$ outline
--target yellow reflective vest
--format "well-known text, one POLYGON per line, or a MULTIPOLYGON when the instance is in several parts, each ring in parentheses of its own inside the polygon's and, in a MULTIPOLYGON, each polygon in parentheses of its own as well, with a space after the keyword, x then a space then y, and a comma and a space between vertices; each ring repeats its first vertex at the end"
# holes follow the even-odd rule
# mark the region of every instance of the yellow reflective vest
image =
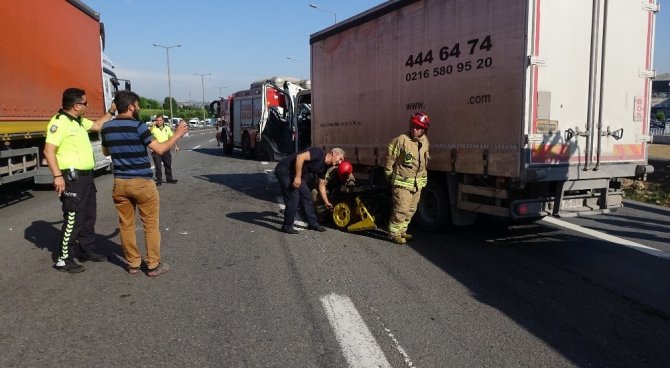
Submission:
POLYGON ((159 143, 162 143, 168 140, 169 140, 169 138, 173 136, 173 133, 171 129, 168 125, 164 123, 161 128, 155 125, 151 128, 151 132, 159 143))
POLYGON ((388 154, 385 166, 385 173, 388 180, 395 186, 406 188, 411 190, 424 188, 427 183, 427 163, 429 159, 429 142, 426 135, 416 139, 412 139, 407 132, 392 140, 388 146, 388 154))
POLYGON ((47 127, 46 134, 46 142, 57 146, 56 157, 58 167, 62 170, 70 168, 81 170, 91 170, 95 167, 95 162, 93 150, 89 137, 88 130, 93 126, 94 122, 88 119, 82 117, 77 119, 62 111, 61 111, 51 119, 47 127))

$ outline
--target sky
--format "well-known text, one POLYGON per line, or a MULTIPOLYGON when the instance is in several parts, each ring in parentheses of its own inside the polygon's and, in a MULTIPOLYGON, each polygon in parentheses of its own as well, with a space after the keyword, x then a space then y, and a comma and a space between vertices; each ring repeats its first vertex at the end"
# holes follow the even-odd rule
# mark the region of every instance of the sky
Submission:
MULTIPOLYGON (((133 90, 142 96, 162 101, 168 94, 166 50, 153 44, 167 46, 182 45, 169 49, 172 96, 178 101, 202 101, 204 84, 204 100, 208 102, 218 97, 249 88, 251 82, 271 76, 290 76, 309 79, 309 36, 332 25, 335 20, 341 21, 380 4, 384 0, 313 0, 316 9, 309 6, 310 1, 288 0, 83 0, 89 7, 99 12, 106 31, 105 54, 114 62, 117 78, 130 79, 133 84, 133 90), (210 74, 203 77, 195 74, 210 74)), ((661 12, 657 13, 654 66, 659 74, 670 72, 670 0, 660 0, 661 12)))

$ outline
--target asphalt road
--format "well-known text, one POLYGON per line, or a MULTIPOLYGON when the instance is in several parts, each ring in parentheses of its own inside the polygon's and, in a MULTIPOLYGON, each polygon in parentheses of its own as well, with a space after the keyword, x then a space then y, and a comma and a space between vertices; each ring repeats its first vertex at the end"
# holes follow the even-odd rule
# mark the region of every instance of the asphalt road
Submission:
MULTIPOLYGON (((98 249, 109 257, 109 263, 85 263, 86 272, 74 275, 60 273, 51 268, 62 221, 59 203, 53 191, 12 186, 0 188, 0 285, 0 367, 345 367, 349 366, 412 367, 670 367, 670 243, 667 237, 670 215, 667 209, 631 203, 615 214, 506 228, 482 221, 475 226, 434 234, 414 230, 415 239, 406 247, 389 243, 380 232, 353 234, 331 229, 324 233, 302 229, 297 236, 278 232, 281 221, 279 190, 268 171, 275 165, 220 154, 212 132, 194 132, 179 144, 182 149, 172 163, 179 184, 160 186, 161 204, 162 254, 173 270, 157 278, 126 274, 122 260, 116 215, 111 198, 112 175, 98 176, 98 249), (655 248, 644 253, 631 243, 655 248), (582 232, 583 227, 601 232, 588 235, 582 232)), ((141 241, 141 223, 136 227, 141 241)))

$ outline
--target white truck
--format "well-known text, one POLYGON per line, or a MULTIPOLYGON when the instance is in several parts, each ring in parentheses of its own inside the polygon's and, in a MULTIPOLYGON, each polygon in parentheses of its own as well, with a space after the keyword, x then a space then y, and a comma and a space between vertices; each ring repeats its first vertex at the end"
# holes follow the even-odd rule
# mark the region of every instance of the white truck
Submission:
POLYGON ((244 156, 249 158, 253 157, 264 160, 278 160, 287 155, 295 152, 296 148, 302 148, 308 146, 310 134, 308 130, 302 136, 306 138, 302 143, 295 140, 303 125, 295 127, 293 115, 296 110, 305 112, 296 108, 296 97, 311 86, 309 81, 288 77, 272 77, 252 82, 249 89, 236 92, 229 97, 213 101, 210 105, 210 113, 220 121, 224 121, 221 134, 224 152, 231 153, 234 147, 241 148, 244 156))
POLYGON ((647 164, 647 144, 649 140, 650 79, 654 74, 652 59, 655 13, 660 9, 655 0, 607 1, 603 0, 391 0, 310 36, 312 76, 312 145, 319 147, 344 147, 359 176, 383 182, 382 168, 390 140, 408 129, 408 117, 415 111, 427 112, 432 122, 428 135, 430 141, 429 182, 424 191, 415 219, 424 229, 440 230, 448 221, 459 226, 472 223, 479 212, 519 220, 534 220, 548 215, 567 216, 603 213, 622 206, 621 178, 643 178, 654 169, 647 164))

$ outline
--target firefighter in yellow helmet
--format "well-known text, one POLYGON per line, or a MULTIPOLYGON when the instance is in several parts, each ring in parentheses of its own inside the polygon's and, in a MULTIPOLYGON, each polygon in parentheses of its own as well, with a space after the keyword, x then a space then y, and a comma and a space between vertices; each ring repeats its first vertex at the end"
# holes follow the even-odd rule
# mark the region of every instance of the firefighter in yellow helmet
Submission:
POLYGON ((429 142, 426 134, 430 124, 430 120, 424 112, 417 112, 412 115, 409 123, 409 131, 393 139, 388 146, 388 155, 385 166, 385 173, 387 180, 392 186, 392 212, 390 218, 388 231, 390 240, 398 244, 404 244, 413 237, 407 233, 408 226, 416 210, 420 199, 421 191, 427 184, 427 163, 429 159, 429 142))

